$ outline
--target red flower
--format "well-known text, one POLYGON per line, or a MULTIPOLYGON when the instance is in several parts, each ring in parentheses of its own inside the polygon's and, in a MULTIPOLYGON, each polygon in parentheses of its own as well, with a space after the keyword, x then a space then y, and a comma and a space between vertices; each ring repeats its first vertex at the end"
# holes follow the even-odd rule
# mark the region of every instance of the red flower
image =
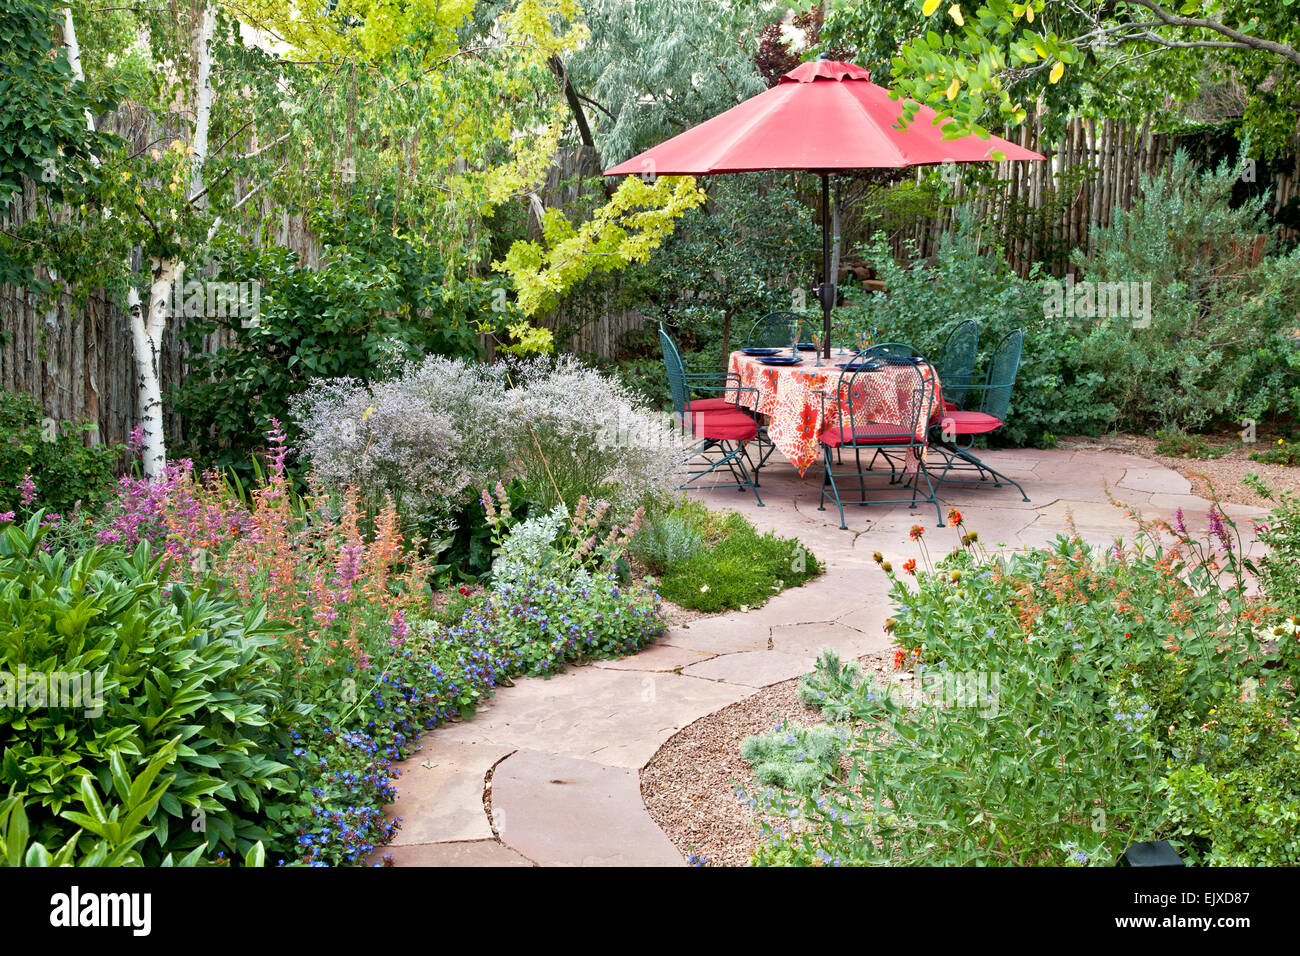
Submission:
POLYGON ((909 559, 903 563, 903 568, 904 572, 910 575, 915 573, 916 565, 915 559, 909 559))
POLYGON ((906 662, 906 653, 902 650, 897 650, 894 656, 894 669, 901 669, 906 662))
POLYGON ((909 533, 910 539, 914 541, 918 540, 923 536, 925 529, 923 525, 913 525, 909 533))
POLYGON ((951 508, 948 514, 948 518, 949 526, 955 527, 962 524, 963 518, 960 512, 955 508, 951 508))
POLYGON ((470 596, 472 592, 469 587, 461 585, 457 590, 459 594, 463 596, 470 596))

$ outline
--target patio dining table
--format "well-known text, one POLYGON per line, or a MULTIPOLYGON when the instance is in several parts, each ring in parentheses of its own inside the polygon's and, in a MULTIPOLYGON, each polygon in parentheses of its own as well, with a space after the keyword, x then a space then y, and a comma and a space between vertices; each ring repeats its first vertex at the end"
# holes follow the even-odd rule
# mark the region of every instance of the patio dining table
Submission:
MULTIPOLYGON (((821 456, 820 437, 826 429, 838 426, 846 405, 832 401, 843 371, 835 363, 851 361, 852 352, 834 356, 820 367, 815 366, 816 355, 804 351, 799 365, 781 366, 763 364, 762 358, 735 351, 730 354, 728 381, 754 391, 727 392, 727 399, 768 417, 768 435, 774 446, 792 463, 801 476, 821 456), (821 392, 827 395, 825 417, 821 392)), ((852 398, 854 423, 870 421, 899 425, 907 423, 914 389, 918 379, 914 366, 885 365, 877 370, 861 373, 855 377, 852 398)), ((941 384, 936 373, 929 369, 933 415, 918 426, 917 440, 924 441, 930 424, 942 414, 941 384)), ((789 348, 779 354, 789 357, 789 348)))

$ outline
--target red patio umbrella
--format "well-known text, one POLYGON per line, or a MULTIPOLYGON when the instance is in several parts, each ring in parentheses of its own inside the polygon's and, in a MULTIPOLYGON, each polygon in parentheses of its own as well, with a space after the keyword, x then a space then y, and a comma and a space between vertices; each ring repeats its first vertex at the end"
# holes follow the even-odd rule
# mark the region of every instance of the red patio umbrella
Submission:
POLYGON ((830 275, 829 176, 832 172, 963 162, 992 162, 995 149, 1011 160, 1043 160, 1044 156, 996 137, 943 139, 943 123, 937 123, 934 111, 922 104, 905 130, 895 127, 901 115, 901 102, 890 98, 887 90, 871 82, 868 70, 840 61, 810 60, 781 77, 774 87, 606 171, 604 175, 704 175, 771 170, 801 170, 821 175, 824 277, 821 292, 827 358, 830 353, 830 315, 835 299, 836 277, 830 275))

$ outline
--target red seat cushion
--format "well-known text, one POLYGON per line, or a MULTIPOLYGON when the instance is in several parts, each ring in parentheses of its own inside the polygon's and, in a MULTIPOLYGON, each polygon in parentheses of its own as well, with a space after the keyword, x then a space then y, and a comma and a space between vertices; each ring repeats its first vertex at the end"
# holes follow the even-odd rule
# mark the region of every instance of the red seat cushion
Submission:
POLYGON ((748 441, 754 439, 757 434, 757 426, 755 420, 733 406, 719 410, 699 410, 696 402, 692 404, 688 420, 694 437, 721 440, 748 441))
POLYGON ((851 435, 847 427, 835 426, 823 432, 820 439, 821 443, 829 447, 837 447, 842 445, 893 444, 906 444, 915 440, 914 434, 901 426, 887 423, 865 423, 855 426, 851 435))
POLYGON ((952 434, 963 435, 981 434, 994 431, 1002 426, 1002 420, 985 413, 974 411, 946 411, 939 424, 940 429, 952 434))
POLYGON ((688 409, 693 412, 710 411, 738 410, 738 406, 734 403, 730 403, 723 398, 706 398, 704 399, 697 399, 688 403, 688 409))

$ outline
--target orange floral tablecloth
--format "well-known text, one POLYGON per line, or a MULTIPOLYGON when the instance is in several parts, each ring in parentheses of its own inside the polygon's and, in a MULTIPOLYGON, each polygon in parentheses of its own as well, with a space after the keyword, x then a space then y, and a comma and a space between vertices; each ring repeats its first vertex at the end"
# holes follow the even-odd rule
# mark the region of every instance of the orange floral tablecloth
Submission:
MULTIPOLYGON (((728 392, 727 398, 768 417, 768 435, 776 448, 804 475, 810 465, 821 457, 820 436, 827 428, 839 425, 842 408, 831 401, 843 371, 834 364, 850 360, 851 355, 834 355, 820 368, 815 366, 816 356, 804 352, 802 365, 784 367, 763 365, 760 359, 737 351, 730 354, 729 375, 738 376, 740 385, 758 392, 728 392), (825 422, 822 413, 822 391, 827 393, 825 422)), ((909 423, 912 394, 918 378, 912 366, 884 366, 876 371, 862 373, 855 377, 852 400, 855 425, 870 421, 893 424, 909 423)), ((937 374, 931 370, 932 406, 935 417, 942 410, 941 387, 937 374)), ((924 441, 929 422, 921 423, 916 437, 924 441)))

